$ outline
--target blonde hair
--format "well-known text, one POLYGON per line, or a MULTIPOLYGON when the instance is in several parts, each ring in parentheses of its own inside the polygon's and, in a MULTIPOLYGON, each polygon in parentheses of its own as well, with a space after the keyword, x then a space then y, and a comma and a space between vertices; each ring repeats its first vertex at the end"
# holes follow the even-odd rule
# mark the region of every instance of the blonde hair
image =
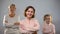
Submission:
MULTIPOLYGON (((47 15, 44 15, 44 19, 43 19, 45 22, 46 18, 46 17, 51 16, 51 20, 52 18, 53 17, 49 14, 45 14, 47 15)), ((52 23, 52 20, 51 21, 52 23)))
POLYGON ((12 4, 7 7, 10 8, 11 6, 15 6, 15 4, 12 4))

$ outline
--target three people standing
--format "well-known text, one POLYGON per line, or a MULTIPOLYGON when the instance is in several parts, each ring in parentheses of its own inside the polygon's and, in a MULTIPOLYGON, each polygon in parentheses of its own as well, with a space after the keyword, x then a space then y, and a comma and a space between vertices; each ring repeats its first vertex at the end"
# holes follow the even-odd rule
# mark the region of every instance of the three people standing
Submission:
MULTIPOLYGON (((38 30, 39 32, 40 26, 40 25, 37 19, 35 19, 35 8, 32 6, 30 6, 26 7, 25 11, 24 12, 25 19, 24 19, 20 21, 20 16, 19 16, 15 14, 16 8, 15 4, 11 4, 9 7, 9 14, 8 15, 4 15, 3 24, 5 27, 4 34, 37 34, 38 30)), ((55 34, 55 26, 56 25, 52 24, 52 16, 48 14, 44 15, 44 20, 43 29, 42 30, 43 34, 55 34)))

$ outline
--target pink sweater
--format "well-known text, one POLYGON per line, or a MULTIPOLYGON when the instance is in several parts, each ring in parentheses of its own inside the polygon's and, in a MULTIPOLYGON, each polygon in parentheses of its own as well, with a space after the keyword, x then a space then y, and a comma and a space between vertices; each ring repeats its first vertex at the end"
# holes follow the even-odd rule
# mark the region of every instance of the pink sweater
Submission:
POLYGON ((50 24, 44 23, 43 26, 43 33, 55 34, 55 25, 51 23, 50 24))
POLYGON ((32 31, 38 31, 40 26, 38 21, 35 19, 28 20, 27 18, 21 21, 20 22, 20 32, 23 33, 30 33, 30 34, 34 32, 32 31))

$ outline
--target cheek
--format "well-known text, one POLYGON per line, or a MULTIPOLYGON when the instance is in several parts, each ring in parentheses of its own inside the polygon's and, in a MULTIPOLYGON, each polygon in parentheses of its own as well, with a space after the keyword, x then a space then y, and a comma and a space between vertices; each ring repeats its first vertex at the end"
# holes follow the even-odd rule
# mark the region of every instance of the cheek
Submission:
POLYGON ((50 21, 52 21, 51 17, 49 20, 50 21))
POLYGON ((32 12, 26 12, 26 16, 29 16, 31 17, 35 14, 32 12))
POLYGON ((26 12, 26 16, 29 17, 30 16, 28 12, 26 12))
POLYGON ((34 15, 34 13, 31 14, 34 15))
POLYGON ((26 12, 26 15, 28 15, 28 12, 26 12))
POLYGON ((30 16, 33 16, 33 13, 29 13, 30 16))
POLYGON ((31 17, 32 16, 35 14, 31 13, 31 17))
POLYGON ((28 17, 32 17, 33 14, 29 13, 30 12, 26 12, 26 16, 28 17))
POLYGON ((13 10, 13 8, 10 8, 10 10, 13 10))

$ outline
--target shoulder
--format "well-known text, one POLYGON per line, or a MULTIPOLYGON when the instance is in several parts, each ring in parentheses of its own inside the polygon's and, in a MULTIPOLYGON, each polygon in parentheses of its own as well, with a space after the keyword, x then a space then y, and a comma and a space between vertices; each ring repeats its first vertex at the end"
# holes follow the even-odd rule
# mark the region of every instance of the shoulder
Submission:
POLYGON ((47 26, 46 25, 46 22, 43 22, 43 27, 47 26))
POLYGON ((50 25, 55 28, 55 25, 53 24, 50 25))
POLYGON ((20 19, 20 23, 24 23, 25 21, 25 19, 21 20, 20 19))
POLYGON ((34 18, 31 20, 37 21, 39 21, 35 18, 34 18))
POLYGON ((4 15, 4 18, 8 18, 8 15, 4 15))
POLYGON ((32 20, 35 24, 40 24, 38 20, 35 18, 32 20))
POLYGON ((15 17, 20 17, 20 15, 15 15, 15 17))

